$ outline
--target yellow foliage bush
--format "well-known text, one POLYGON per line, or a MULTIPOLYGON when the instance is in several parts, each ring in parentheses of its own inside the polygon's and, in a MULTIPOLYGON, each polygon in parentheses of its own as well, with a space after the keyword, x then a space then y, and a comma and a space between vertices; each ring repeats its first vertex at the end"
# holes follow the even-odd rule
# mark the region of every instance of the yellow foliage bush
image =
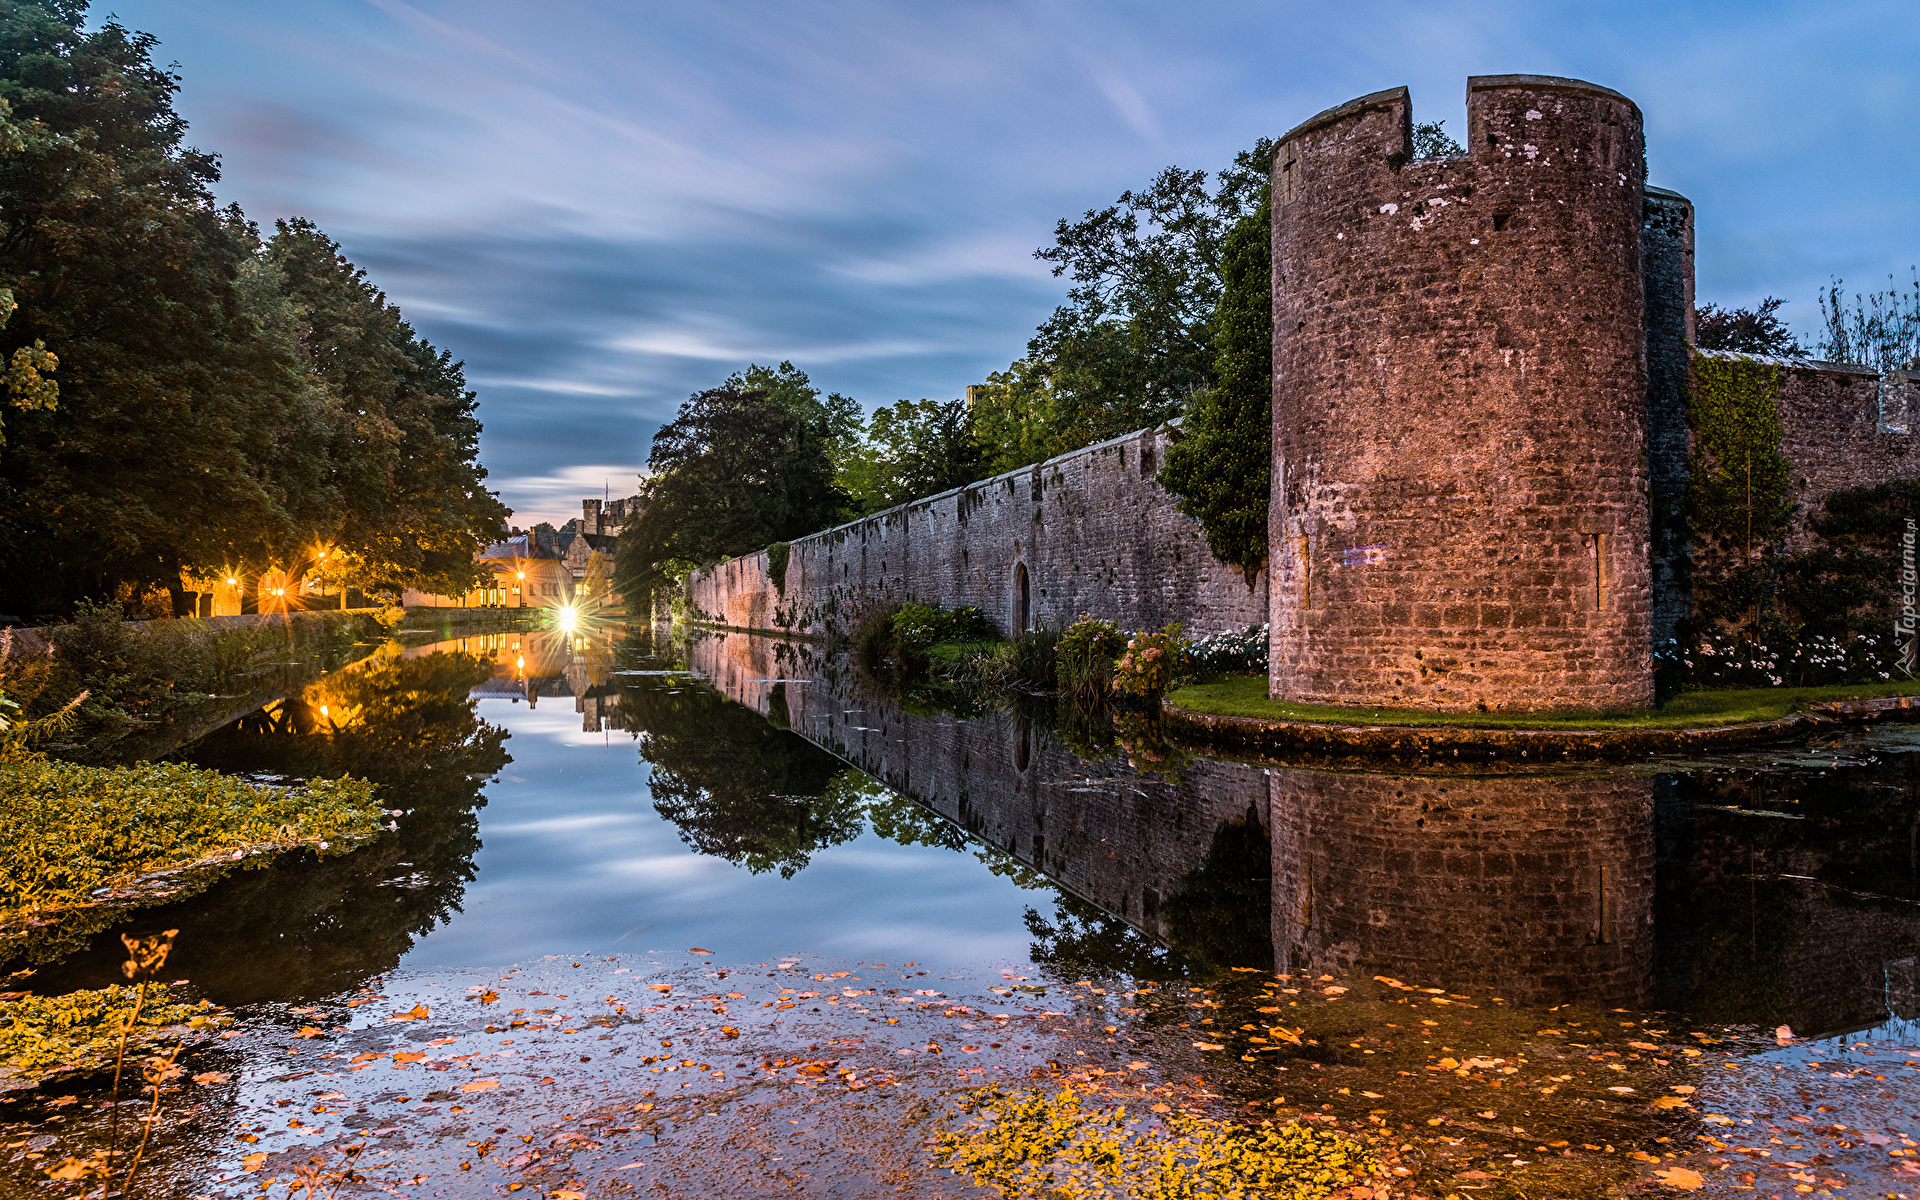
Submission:
POLYGON ((342 853, 378 834, 382 815, 371 782, 350 778, 318 781, 296 788, 262 786, 180 763, 150 763, 110 768, 30 759, 0 763, 0 922, 17 910, 85 904, 97 889, 125 883, 141 873, 196 862, 221 853, 311 846, 322 854, 342 853))
POLYGON ((937 1135, 935 1161, 1009 1197, 1041 1195, 1069 1200, 1238 1200, 1316 1200, 1381 1175, 1383 1167, 1365 1146, 1336 1132, 1299 1125, 1242 1126, 1174 1111, 1159 1115, 1129 1115, 1124 1107, 1088 1109, 1075 1092, 1019 1092, 990 1087, 972 1093, 962 1107, 973 1116, 958 1128, 937 1135))

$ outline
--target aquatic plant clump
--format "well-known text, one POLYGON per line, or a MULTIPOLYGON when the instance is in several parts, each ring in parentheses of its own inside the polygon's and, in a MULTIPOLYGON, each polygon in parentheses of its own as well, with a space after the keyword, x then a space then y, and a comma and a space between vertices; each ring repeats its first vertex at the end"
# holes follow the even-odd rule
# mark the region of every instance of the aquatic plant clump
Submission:
POLYGON ((213 771, 172 763, 144 763, 133 767, 105 768, 42 760, 0 763, 0 923, 26 910, 81 906, 95 900, 97 890, 128 883, 142 873, 267 851, 309 846, 324 855, 342 853, 379 834, 384 814, 375 799, 373 783, 352 778, 317 781, 297 788, 254 785, 213 771))
POLYGON ((1341 1134, 1300 1124, 1243 1126, 1177 1111, 1136 1116, 1122 1107, 1088 1109, 1076 1092, 1018 1092, 989 1087, 970 1094, 961 1105, 971 1118, 936 1138, 935 1162, 1007 1197, 1042 1195, 1080 1200, 1192 1200, 1259 1196, 1275 1200, 1314 1200, 1376 1179, 1385 1169, 1367 1147, 1341 1134))
MULTIPOLYGON (((52 996, 8 993, 0 996, 0 1068, 26 1075, 41 1075, 53 1070, 91 1070, 111 1066, 119 1049, 121 1034, 136 1006, 138 988, 119 985, 52 996)), ((203 999, 197 1003, 169 1003, 150 995, 131 1028, 127 1048, 136 1053, 161 1040, 170 1040, 183 1030, 210 1031, 232 1022, 224 1010, 203 999)))

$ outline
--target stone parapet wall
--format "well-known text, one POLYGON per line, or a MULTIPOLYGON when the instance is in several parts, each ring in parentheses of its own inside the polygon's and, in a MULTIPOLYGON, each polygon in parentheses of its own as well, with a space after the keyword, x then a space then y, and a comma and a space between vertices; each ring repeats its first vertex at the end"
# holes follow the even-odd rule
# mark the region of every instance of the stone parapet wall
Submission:
POLYGON ((1796 552, 1810 548, 1813 538, 1809 520, 1821 514, 1824 498, 1832 492, 1920 477, 1920 372, 1894 370, 1883 374, 1865 366, 1814 361, 1757 359, 1781 366, 1785 373, 1777 399, 1782 429, 1782 453, 1789 466, 1794 513, 1786 549, 1796 552))
POLYGON ((894 600, 982 608, 1001 631, 1011 633, 1040 624, 1063 627, 1085 613, 1113 620, 1132 630, 1182 621, 1191 635, 1240 630, 1267 619, 1265 572, 1248 575, 1213 558, 1199 524, 1183 514, 1153 476, 1179 432, 1175 424, 1128 435, 939 495, 901 505, 791 543, 782 587, 769 576, 768 554, 762 551, 694 572, 686 583, 691 618, 705 623, 815 637, 847 632, 865 607, 894 600))

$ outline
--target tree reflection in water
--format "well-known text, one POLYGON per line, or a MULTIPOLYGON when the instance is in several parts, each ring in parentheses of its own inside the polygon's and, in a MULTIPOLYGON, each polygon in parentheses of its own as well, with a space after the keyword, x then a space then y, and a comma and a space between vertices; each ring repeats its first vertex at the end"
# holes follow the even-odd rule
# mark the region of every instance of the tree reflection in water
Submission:
POLYGON ((198 898, 139 913, 135 922, 97 937, 82 951, 35 977, 41 991, 117 982, 121 933, 173 927, 181 930, 169 965, 218 1002, 232 1004, 331 994, 392 968, 417 939, 456 912, 480 844, 476 811, 484 802, 482 783, 512 760, 505 750, 506 731, 480 720, 468 691, 491 674, 491 664, 468 654, 441 652, 404 656, 387 650, 211 735, 176 756, 228 772, 300 779, 353 774, 375 781, 390 807, 408 809, 396 832, 344 857, 316 860, 309 854, 283 855, 270 870, 237 870, 198 898))

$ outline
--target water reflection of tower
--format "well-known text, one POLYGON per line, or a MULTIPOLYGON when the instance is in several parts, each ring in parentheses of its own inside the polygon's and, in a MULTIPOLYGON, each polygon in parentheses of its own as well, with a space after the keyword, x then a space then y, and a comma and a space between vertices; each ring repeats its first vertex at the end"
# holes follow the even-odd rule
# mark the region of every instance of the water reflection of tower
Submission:
POLYGON ((1273 924, 1278 970, 1381 973, 1415 982, 1489 988, 1511 1000, 1559 1002, 1574 999, 1628 1008, 1646 1003, 1652 994, 1654 870, 1652 777, 1639 775, 1538 776, 1386 775, 1279 770, 1272 772, 1273 924))

